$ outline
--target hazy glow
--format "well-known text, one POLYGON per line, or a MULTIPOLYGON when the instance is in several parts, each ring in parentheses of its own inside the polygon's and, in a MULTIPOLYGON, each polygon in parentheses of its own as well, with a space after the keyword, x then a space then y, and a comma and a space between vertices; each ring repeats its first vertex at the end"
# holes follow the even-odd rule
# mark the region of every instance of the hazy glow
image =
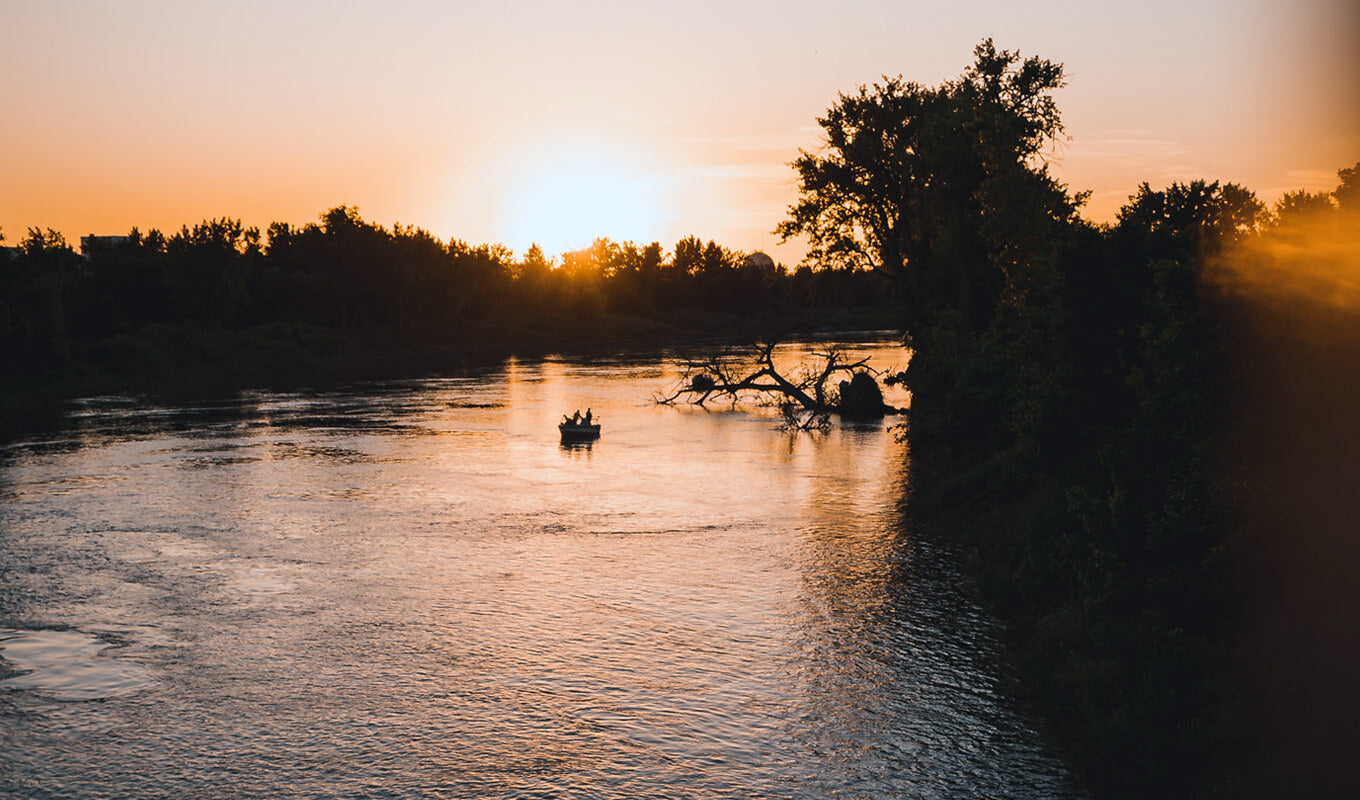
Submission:
POLYGON ((663 205, 669 193, 664 181, 606 152, 583 149, 565 149, 524 160, 514 172, 509 171, 499 216, 502 221, 502 241, 520 253, 536 242, 550 255, 587 246, 595 237, 606 236, 617 241, 648 242, 662 238, 663 205))
POLYGON ((1335 309, 1353 313, 1360 312, 1360 228, 1355 227, 1355 219, 1335 212, 1325 212, 1294 219, 1280 227, 1251 238, 1218 264, 1219 279, 1232 289, 1255 295, 1304 300, 1318 307, 1335 309))
POLYGON ((1284 190, 1330 188, 1337 169, 1360 161, 1360 5, 1351 0, 1154 0, 1133 4, 964 0, 947 6, 879 0, 847 0, 834 8, 807 0, 684 3, 394 0, 381 4, 248 0, 220 5, 159 0, 39 2, 0 0, 0 228, 12 243, 30 226, 54 227, 67 235, 124 233, 131 227, 173 229, 214 216, 238 217, 248 224, 305 223, 337 204, 356 206, 368 221, 420 225, 439 237, 511 244, 517 251, 537 239, 550 251, 602 235, 671 245, 690 234, 742 250, 765 249, 787 264, 800 259, 801 244, 778 246, 770 233, 796 195, 790 161, 817 144, 815 121, 842 93, 889 73, 932 85, 960 74, 981 38, 1066 64, 1070 84, 1057 97, 1071 137, 1051 154, 1054 173, 1074 190, 1093 190, 1088 216, 1107 221, 1143 180, 1157 187, 1198 178, 1238 182, 1272 203, 1284 190))

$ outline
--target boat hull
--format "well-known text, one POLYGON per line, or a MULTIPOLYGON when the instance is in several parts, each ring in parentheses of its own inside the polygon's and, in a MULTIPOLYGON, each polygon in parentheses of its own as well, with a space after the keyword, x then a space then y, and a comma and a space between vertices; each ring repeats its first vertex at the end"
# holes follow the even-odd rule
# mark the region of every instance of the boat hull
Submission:
POLYGON ((600 430, 601 426, 597 424, 585 425, 587 424, 574 424, 563 422, 558 425, 562 439, 567 440, 586 440, 595 439, 600 436, 600 430))

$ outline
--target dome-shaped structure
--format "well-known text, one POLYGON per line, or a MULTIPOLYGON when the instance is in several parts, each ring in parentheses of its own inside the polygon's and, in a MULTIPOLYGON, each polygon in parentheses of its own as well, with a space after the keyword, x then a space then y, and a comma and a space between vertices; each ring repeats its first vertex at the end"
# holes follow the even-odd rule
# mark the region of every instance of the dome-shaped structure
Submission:
POLYGON ((750 254, 744 261, 744 267, 765 271, 766 270, 773 270, 775 267, 775 262, 769 255, 763 252, 757 251, 750 254))

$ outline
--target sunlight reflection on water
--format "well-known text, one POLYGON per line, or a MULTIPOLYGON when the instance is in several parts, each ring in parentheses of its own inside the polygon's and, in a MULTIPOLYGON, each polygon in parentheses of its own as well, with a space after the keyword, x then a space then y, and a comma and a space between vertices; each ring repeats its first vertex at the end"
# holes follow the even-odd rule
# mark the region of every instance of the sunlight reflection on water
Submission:
MULTIPOLYGON (((246 393, 231 402, 163 408, 115 397, 81 403, 65 430, 0 450, 0 623, 26 635, 80 637, 83 663, 126 668, 137 689, 109 692, 109 676, 72 677, 67 692, 106 686, 99 703, 9 679, 0 686, 0 719, 9 740, 0 796, 632 797, 1071 797, 1065 774, 999 694, 994 627, 964 589, 948 557, 909 537, 900 504, 906 466, 903 448, 882 425, 836 427, 824 434, 784 434, 766 409, 708 410, 651 404, 676 374, 654 358, 511 361, 479 373, 313 393, 246 393), (604 422, 604 437, 588 446, 561 446, 554 425, 562 413, 589 406, 604 422), (89 632, 118 631, 116 653, 89 632)), ((864 344, 878 367, 903 366, 900 348, 864 344)))
POLYGON ((62 630, 19 630, 0 628, 0 655, 12 671, 9 677, 0 678, 0 687, 30 689, 55 698, 67 700, 92 700, 119 696, 150 688, 151 682, 146 671, 137 665, 101 657, 103 651, 111 644, 83 632, 62 630))

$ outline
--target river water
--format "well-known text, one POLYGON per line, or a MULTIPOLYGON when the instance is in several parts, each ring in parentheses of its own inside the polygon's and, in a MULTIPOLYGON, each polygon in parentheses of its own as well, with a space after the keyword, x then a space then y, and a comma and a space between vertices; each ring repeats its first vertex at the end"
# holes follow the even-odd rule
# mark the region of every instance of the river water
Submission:
MULTIPOLYGON (((652 398, 676 383, 673 353, 631 357, 519 360, 440 377, 304 392, 250 392, 216 403, 172 405, 119 397, 80 400, 59 429, 6 444, 0 457, 0 798, 462 798, 826 798, 1043 798, 1075 796, 1067 774, 1001 692, 996 626, 976 605, 948 554, 913 537, 902 501, 907 454, 886 424, 838 425, 823 433, 783 433, 768 408, 657 406, 652 398), (562 413, 589 406, 603 422, 604 436, 590 446, 564 446, 553 428, 562 413)), ((880 368, 905 366, 900 347, 863 342, 850 347, 880 368)), ((811 344, 782 349, 781 363, 796 363, 811 344)))

